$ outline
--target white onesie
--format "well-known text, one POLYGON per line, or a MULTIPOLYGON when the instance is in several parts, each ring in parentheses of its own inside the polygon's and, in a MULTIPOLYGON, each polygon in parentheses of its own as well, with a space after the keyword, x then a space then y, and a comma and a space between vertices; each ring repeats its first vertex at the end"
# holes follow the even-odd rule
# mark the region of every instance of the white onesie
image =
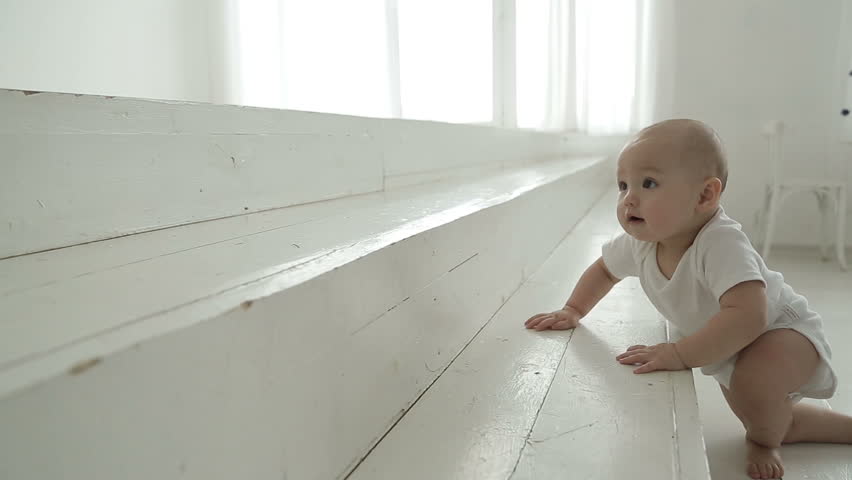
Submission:
MULTIPOLYGON (((820 316, 808 308, 807 300, 786 284, 782 275, 767 268, 762 258, 754 249, 738 223, 728 217, 720 207, 712 219, 700 230, 693 243, 684 254, 670 280, 660 272, 656 257, 656 243, 639 241, 624 232, 602 247, 603 261, 612 275, 618 278, 638 276, 643 289, 650 300, 672 326, 673 342, 697 332, 720 310, 719 298, 730 288, 745 281, 760 280, 766 285, 769 324, 765 331, 782 328, 790 328, 804 335, 813 343, 822 360, 812 378, 793 397, 830 398, 837 388, 837 378, 830 364, 831 349, 824 335, 820 316)), ((701 368, 704 374, 711 375, 727 388, 737 358, 736 354, 729 358, 701 368)))

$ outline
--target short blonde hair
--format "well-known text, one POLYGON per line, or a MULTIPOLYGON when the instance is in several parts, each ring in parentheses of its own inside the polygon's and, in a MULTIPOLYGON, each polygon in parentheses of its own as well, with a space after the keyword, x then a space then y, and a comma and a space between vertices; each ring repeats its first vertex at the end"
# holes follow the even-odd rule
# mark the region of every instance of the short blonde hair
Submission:
POLYGON ((686 163, 704 177, 716 177, 720 179, 723 192, 726 186, 728 174, 727 160, 720 137, 710 126, 700 121, 691 119, 671 119, 654 124, 643 129, 637 134, 637 138, 656 136, 663 136, 670 141, 675 149, 680 161, 686 163))

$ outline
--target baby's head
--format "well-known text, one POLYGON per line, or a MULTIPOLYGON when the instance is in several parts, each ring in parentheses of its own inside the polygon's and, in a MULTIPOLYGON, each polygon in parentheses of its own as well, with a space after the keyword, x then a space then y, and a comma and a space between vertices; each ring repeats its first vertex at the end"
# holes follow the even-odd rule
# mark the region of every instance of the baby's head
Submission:
POLYGON ((622 150, 619 156, 617 177, 619 190, 618 218, 625 231, 641 241, 663 242, 696 233, 715 213, 727 180, 727 163, 719 137, 709 126, 696 120, 674 119, 652 125, 640 131, 622 150))

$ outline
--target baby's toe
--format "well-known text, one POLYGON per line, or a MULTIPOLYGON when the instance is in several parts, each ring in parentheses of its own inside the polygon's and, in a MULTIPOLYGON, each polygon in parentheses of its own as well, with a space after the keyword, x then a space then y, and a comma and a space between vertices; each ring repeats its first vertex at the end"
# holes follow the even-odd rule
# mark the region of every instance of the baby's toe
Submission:
POLYGON ((761 479, 762 476, 757 464, 751 463, 750 462, 747 466, 747 472, 750 477, 754 479, 761 479))
POLYGON ((780 479, 783 475, 783 467, 775 464, 766 464, 762 463, 760 464, 750 463, 747 467, 747 474, 754 479, 780 479))
POLYGON ((748 451, 747 456, 747 474, 754 479, 779 479, 783 477, 784 470, 778 449, 769 449, 747 440, 748 451))
POLYGON ((783 467, 777 464, 750 464, 748 470, 749 476, 754 479, 779 479, 783 477, 783 467))

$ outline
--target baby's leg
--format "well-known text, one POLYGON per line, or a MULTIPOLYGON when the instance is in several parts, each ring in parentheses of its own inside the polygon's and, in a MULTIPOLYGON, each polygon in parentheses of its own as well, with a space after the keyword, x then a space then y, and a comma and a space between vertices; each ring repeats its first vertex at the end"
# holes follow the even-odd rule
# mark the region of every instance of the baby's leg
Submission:
POLYGON ((806 337, 790 329, 779 329, 766 332, 739 353, 736 365, 730 380, 730 389, 724 393, 732 409, 746 427, 748 448, 748 472, 752 478, 780 478, 784 473, 778 449, 785 438, 793 422, 793 403, 788 397, 789 393, 798 391, 808 380, 816 369, 820 358, 817 351, 806 337))
POLYGON ((782 443, 793 443, 808 442, 852 444, 852 417, 845 415, 833 410, 812 405, 797 403, 793 408, 793 422, 782 443))
POLYGON ((781 478, 784 472, 783 465, 778 448, 769 448, 754 442, 749 438, 748 425, 754 424, 744 414, 730 391, 722 385, 719 385, 731 409, 747 429, 746 448, 747 446, 747 472, 751 477, 756 479, 773 478, 781 478))

